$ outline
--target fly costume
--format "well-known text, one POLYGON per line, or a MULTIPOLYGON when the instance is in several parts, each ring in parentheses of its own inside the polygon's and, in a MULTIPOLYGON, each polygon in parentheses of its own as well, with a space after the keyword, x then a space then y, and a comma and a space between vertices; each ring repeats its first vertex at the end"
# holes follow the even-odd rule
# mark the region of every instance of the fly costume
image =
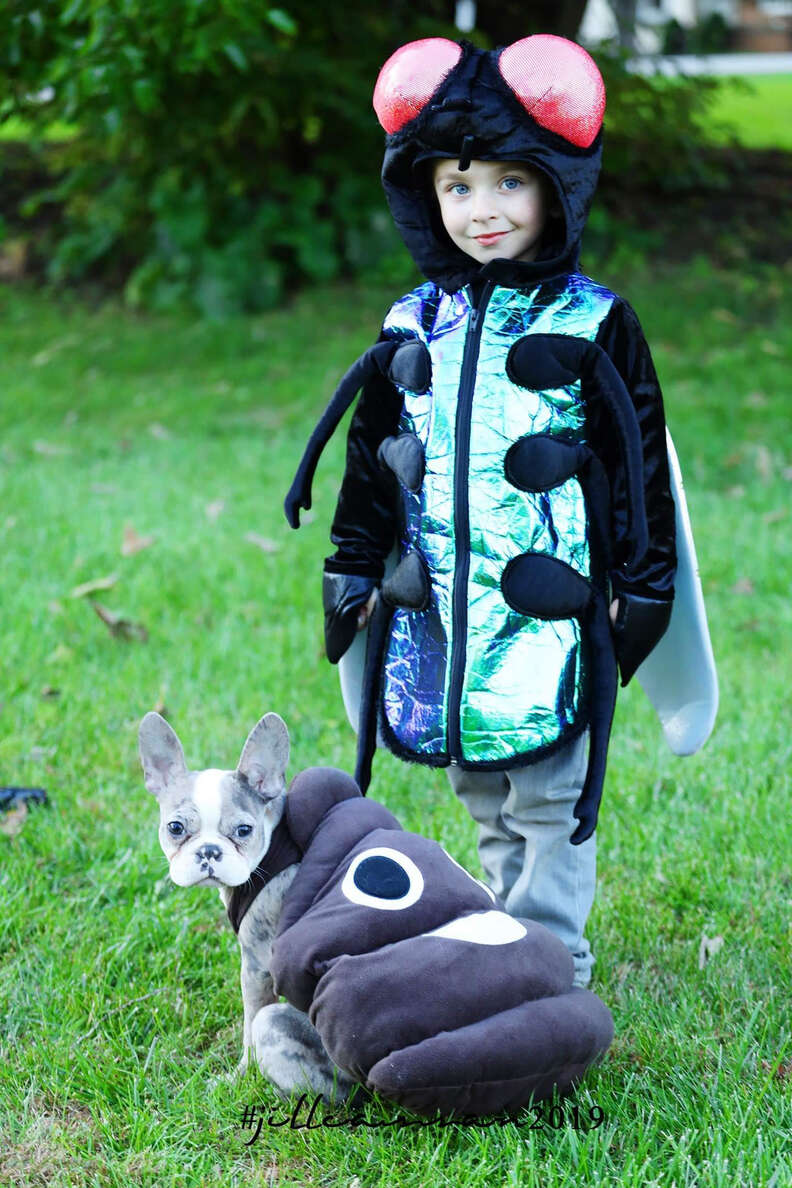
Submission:
MULTIPOLYGON (((357 611, 378 584, 381 594, 370 628, 360 716, 357 779, 366 790, 377 726, 390 749, 407 760, 451 768, 452 782, 481 824, 481 860, 510 911, 508 876, 495 870, 499 846, 526 846, 519 827, 500 813, 504 794, 523 769, 573 756, 578 767, 588 731, 589 761, 576 780, 572 844, 592 851, 586 876, 593 896, 593 843, 617 682, 617 662, 625 685, 665 631, 671 614, 676 559, 662 397, 639 322, 625 301, 577 271, 579 244, 600 168, 604 87, 595 63, 579 46, 554 36, 533 36, 491 53, 437 38, 409 44, 395 53, 381 71, 373 101, 387 137, 382 179, 394 220, 427 282, 393 304, 378 342, 348 371, 309 443, 286 502, 287 518, 297 527, 300 507, 310 506, 310 483, 321 449, 354 395, 363 389, 349 432, 347 465, 331 533, 337 552, 325 563, 324 598, 328 657, 336 663, 355 639, 357 611), (483 266, 451 243, 432 191, 430 161, 437 157, 458 160, 462 172, 472 159, 526 162, 543 173, 554 189, 561 217, 550 217, 535 261, 495 259, 483 266), (397 542, 399 563, 383 582, 384 562, 397 542), (475 811, 476 788, 485 788, 491 811, 475 811), (619 599, 618 621, 612 630, 607 609, 612 596, 619 599)), ((573 824, 567 813, 564 846, 573 824)))

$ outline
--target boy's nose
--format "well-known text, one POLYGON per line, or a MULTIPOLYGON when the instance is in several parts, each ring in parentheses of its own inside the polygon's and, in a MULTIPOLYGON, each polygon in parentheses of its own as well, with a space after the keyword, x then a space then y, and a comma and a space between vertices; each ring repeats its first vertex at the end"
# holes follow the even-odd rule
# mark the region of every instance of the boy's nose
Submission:
POLYGON ((476 193, 474 191, 471 207, 471 216, 474 221, 487 221, 494 217, 497 213, 496 206, 490 193, 486 191, 476 193))

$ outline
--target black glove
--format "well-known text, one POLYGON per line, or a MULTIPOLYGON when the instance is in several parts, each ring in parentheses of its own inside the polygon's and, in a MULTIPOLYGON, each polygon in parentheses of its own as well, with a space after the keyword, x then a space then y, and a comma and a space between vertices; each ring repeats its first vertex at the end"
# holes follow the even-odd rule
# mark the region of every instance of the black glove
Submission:
POLYGON ((618 598, 619 604, 616 621, 613 627, 614 645, 620 671, 622 687, 626 686, 638 668, 649 655, 667 629, 670 620, 673 601, 658 600, 620 591, 614 587, 614 597, 618 598))
POLYGON ((325 572, 323 578, 323 604, 325 620, 325 640, 327 657, 331 663, 336 664, 349 648, 357 633, 357 619, 359 610, 367 601, 377 583, 372 578, 348 574, 325 572))

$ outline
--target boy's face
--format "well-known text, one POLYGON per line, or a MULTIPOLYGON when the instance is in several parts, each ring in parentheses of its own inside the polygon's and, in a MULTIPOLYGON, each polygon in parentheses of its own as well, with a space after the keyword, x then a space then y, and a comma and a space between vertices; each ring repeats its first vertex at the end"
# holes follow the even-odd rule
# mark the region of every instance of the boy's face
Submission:
POLYGON ((443 223, 450 238, 461 250, 482 264, 496 258, 529 261, 535 258, 547 217, 546 190, 542 175, 528 165, 518 162, 473 160, 466 172, 460 172, 456 160, 442 159, 434 162, 433 181, 443 223))

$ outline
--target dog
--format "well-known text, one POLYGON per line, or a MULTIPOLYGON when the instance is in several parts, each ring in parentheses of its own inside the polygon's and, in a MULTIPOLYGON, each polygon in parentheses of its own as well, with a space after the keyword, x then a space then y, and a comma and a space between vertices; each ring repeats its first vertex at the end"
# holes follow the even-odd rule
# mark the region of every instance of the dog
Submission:
POLYGON ((383 805, 362 796, 352 778, 332 768, 312 768, 297 775, 286 792, 289 734, 280 716, 267 712, 250 732, 235 770, 188 770, 179 738, 163 717, 151 711, 140 722, 139 745, 146 787, 160 802, 159 840, 177 886, 216 886, 240 942, 244 1050, 236 1073, 245 1072, 252 1054, 260 1070, 282 1094, 308 1091, 339 1102, 359 1083, 417 1112, 474 1115, 516 1109, 575 1083, 610 1044, 614 1029, 609 1010, 592 992, 572 987, 573 961, 564 944, 539 924, 510 917, 491 891, 461 867, 437 843, 405 831, 383 805))

